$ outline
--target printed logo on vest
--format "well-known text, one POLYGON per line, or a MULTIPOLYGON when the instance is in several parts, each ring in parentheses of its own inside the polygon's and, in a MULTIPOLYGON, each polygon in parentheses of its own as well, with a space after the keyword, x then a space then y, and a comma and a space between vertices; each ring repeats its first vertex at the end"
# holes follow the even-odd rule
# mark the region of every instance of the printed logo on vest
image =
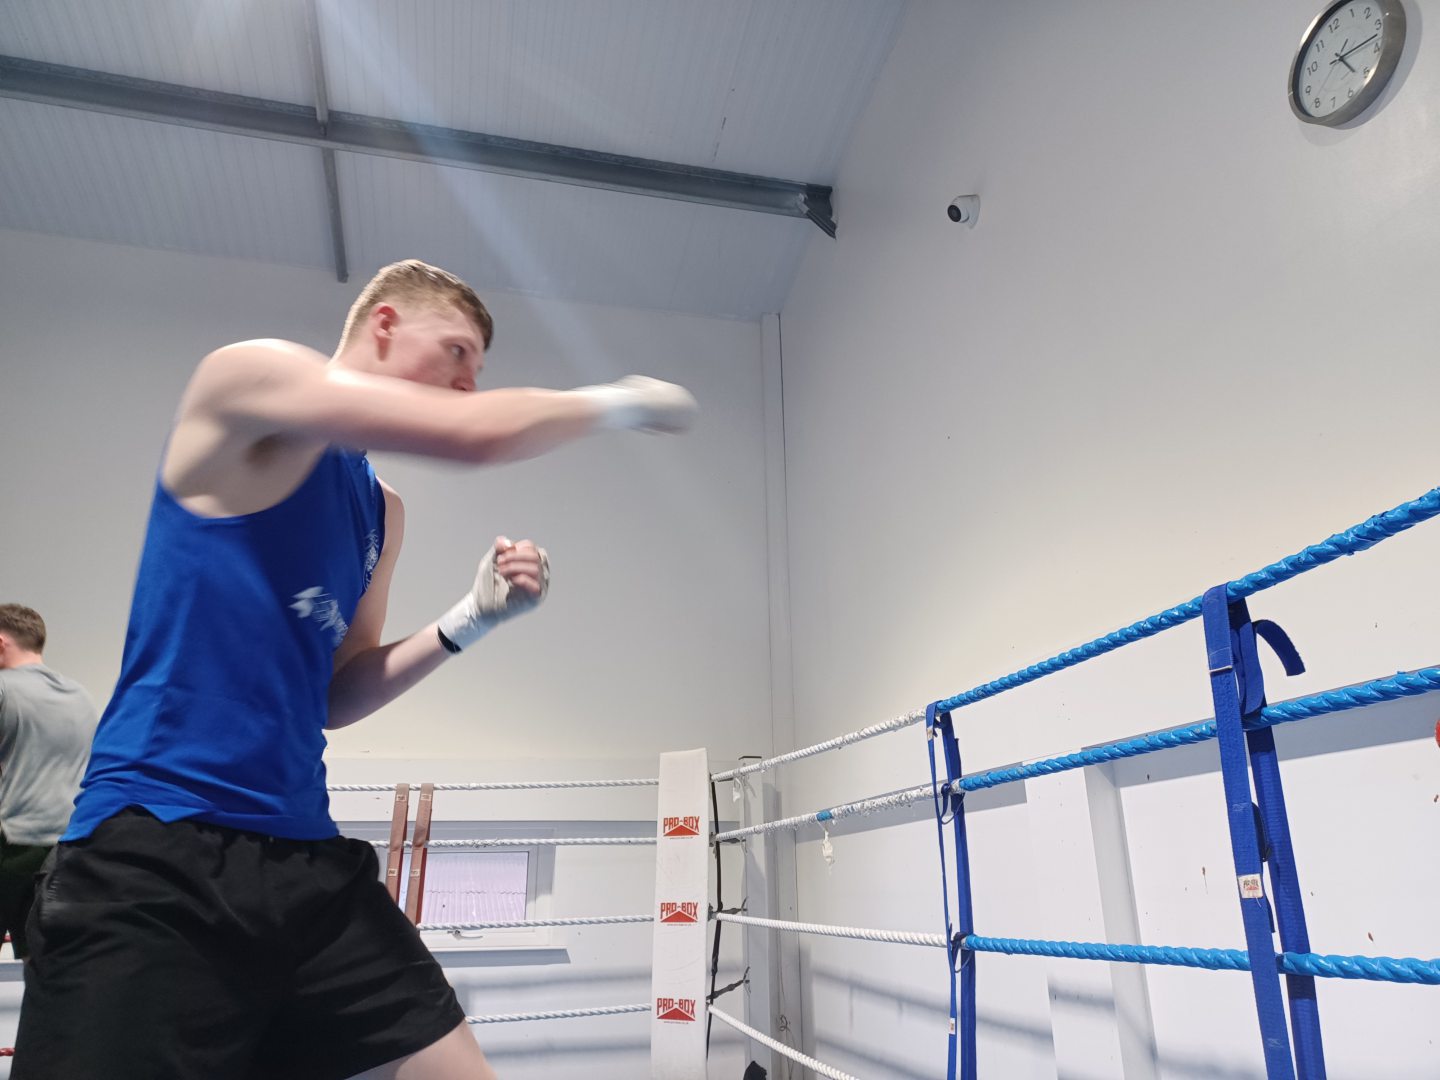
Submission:
POLYGON ((661 1021, 678 1022, 694 1022, 696 1018, 696 1000, 683 998, 679 999, 667 997, 658 997, 656 1001, 656 1007, 657 1019, 661 1021))
POLYGON ((348 631, 348 624, 341 614, 338 601, 321 586, 315 586, 294 594, 293 601, 289 606, 301 620, 313 619, 322 633, 329 631, 333 648, 338 648, 348 631))
POLYGON ((377 530, 370 530, 364 540, 365 557, 362 590, 368 589, 381 552, 379 534, 377 530))
POLYGON ((662 835, 667 838, 692 837, 699 835, 700 817, 695 815, 681 817, 677 816, 663 818, 662 825, 662 835))
POLYGON ((698 902, 660 902, 660 923, 679 924, 694 924, 698 922, 698 902))

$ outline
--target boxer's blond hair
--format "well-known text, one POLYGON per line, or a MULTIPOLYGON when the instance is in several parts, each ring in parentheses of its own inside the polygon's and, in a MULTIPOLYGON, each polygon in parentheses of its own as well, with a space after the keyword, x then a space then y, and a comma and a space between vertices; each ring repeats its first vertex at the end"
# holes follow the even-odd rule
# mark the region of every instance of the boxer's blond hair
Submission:
POLYGON ((342 334, 340 345, 341 352, 359 335, 367 317, 376 306, 385 302, 456 308, 469 317, 480 331, 486 348, 490 348, 494 332, 493 319, 474 291, 464 281, 447 271, 415 259, 410 259, 391 264, 381 269, 364 288, 350 309, 342 334))

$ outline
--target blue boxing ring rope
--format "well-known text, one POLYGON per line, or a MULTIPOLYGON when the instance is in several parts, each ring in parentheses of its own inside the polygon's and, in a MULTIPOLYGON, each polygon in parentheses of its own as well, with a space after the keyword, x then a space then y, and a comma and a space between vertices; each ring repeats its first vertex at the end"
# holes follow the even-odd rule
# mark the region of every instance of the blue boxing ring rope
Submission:
MULTIPOLYGON (((1226 585, 1228 599, 1242 600, 1341 557, 1365 551, 1380 542, 1440 514, 1440 487, 1423 495, 1226 585)), ((936 711, 949 712, 994 696, 1198 618, 1202 611, 1203 595, 996 680, 935 703, 936 711)))
POLYGON ((1440 488, 1205 594, 1006 676, 934 703, 926 710, 943 867, 946 823, 953 827, 958 913, 953 919, 945 883, 945 916, 951 956, 952 1010, 948 1077, 975 1080, 978 1074, 975 1004, 976 953, 991 952, 1251 971, 1269 1080, 1322 1080, 1326 1076, 1314 984, 1315 976, 1440 984, 1440 960, 1318 956, 1310 951, 1272 731, 1274 725, 1440 689, 1440 669, 1428 668, 1271 706, 1265 701, 1257 644, 1264 641, 1279 655, 1288 675, 1304 671, 1297 652, 1278 625, 1250 619, 1245 598, 1341 557, 1355 554, 1440 514, 1440 488), (969 900, 971 875, 964 831, 966 792, 1211 739, 1218 739, 1239 897, 1248 945, 1244 951, 1003 939, 975 934, 969 900), (1212 721, 1120 741, 1039 762, 964 777, 950 713, 1195 619, 1203 617, 1215 715, 1212 721), (947 767, 944 784, 938 778, 936 742, 947 767), (1283 972, 1292 1032, 1288 1031, 1280 978, 1283 972), (1283 951, 1273 948, 1277 923, 1283 951))
POLYGON ((977 1080, 975 986, 977 953, 996 953, 1251 972, 1269 1080, 1322 1080, 1326 1076, 1314 987, 1315 977, 1440 985, 1440 959, 1324 955, 1310 952, 1272 730, 1274 726, 1440 690, 1440 667, 1400 673, 1275 704, 1267 703, 1257 655, 1260 643, 1274 649, 1289 675, 1304 669, 1284 630, 1265 620, 1250 620, 1246 598, 1344 556, 1356 554, 1440 514, 1440 487, 1287 557, 1185 602, 1025 668, 881 724, 713 776, 715 780, 734 780, 924 721, 932 775, 929 784, 716 835, 721 842, 924 802, 933 802, 939 837, 952 1000, 947 1078, 977 1080), (965 830, 965 795, 974 791, 1210 740, 1218 740, 1246 949, 1224 949, 1054 941, 986 936, 976 932, 965 830), (951 713, 1196 619, 1203 619, 1215 718, 1031 762, 964 774, 951 713))

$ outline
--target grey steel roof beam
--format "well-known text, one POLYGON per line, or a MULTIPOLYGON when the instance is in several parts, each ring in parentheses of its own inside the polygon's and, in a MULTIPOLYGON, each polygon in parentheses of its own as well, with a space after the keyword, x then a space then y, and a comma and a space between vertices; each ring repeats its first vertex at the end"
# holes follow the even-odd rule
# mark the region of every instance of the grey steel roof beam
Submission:
POLYGON ((338 183, 338 173, 334 149, 326 147, 321 149, 321 161, 325 185, 334 263, 337 281, 343 283, 348 281, 348 263, 338 183))
POLYGON ((837 229, 827 186, 697 167, 330 110, 323 126, 309 107, 10 57, 0 56, 0 96, 216 131, 358 153, 376 155, 807 219, 833 237, 837 229))
MULTIPOLYGON (((320 153, 325 185, 335 271, 338 281, 344 284, 348 279, 348 264, 338 183, 338 174, 334 148, 321 147, 320 153)), ((316 0, 305 0, 306 31, 310 53, 315 95, 315 114, 322 136, 327 132, 329 108, 327 83, 316 0)))

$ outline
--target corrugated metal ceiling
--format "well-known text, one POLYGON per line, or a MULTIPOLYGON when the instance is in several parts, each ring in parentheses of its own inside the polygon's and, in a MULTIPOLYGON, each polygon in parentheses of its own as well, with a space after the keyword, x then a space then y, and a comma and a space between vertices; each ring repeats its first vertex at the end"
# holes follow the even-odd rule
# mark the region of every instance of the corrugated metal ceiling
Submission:
POLYGON ((0 12, 0 52, 13 56, 210 89, 313 105, 314 95, 306 41, 304 7, 294 0, 225 0, 221 3, 190 0, 5 0, 0 12))
POLYGON ((191 252, 325 268, 330 265, 325 194, 316 152, 305 147, 26 102, 0 100, 0 127, 5 152, 0 153, 0 227, 191 252))
MULTIPOLYGON (((831 182, 852 126, 894 39, 903 0, 416 0, 319 0, 318 9, 331 109, 821 184, 831 182)), ((338 155, 341 204, 353 275, 362 278, 384 262, 412 255, 441 262, 483 287, 621 305, 751 318, 780 308, 806 244, 825 239, 802 220, 345 153, 338 155)), ((0 226, 319 267, 331 264, 324 186, 318 153, 308 148, 26 102, 0 101, 0 226)), ((313 106, 315 102, 302 0, 6 0, 0 19, 0 54, 313 106)))

